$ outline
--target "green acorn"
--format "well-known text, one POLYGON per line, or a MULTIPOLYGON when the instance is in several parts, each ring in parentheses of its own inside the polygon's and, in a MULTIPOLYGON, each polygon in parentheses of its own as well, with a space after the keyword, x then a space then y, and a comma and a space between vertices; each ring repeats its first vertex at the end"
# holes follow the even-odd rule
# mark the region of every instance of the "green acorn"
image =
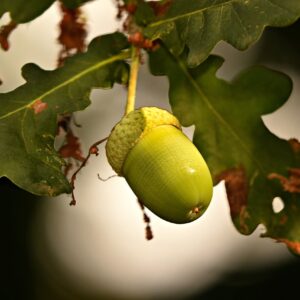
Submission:
POLYGON ((164 220, 175 223, 185 223, 193 221, 202 215, 209 205, 212 195, 213 187, 210 172, 203 158, 196 147, 183 133, 179 122, 176 117, 165 110, 154 107, 144 107, 133 111, 123 117, 119 123, 113 128, 106 145, 106 152, 109 163, 118 175, 124 176, 129 185, 140 201, 149 209, 164 220))

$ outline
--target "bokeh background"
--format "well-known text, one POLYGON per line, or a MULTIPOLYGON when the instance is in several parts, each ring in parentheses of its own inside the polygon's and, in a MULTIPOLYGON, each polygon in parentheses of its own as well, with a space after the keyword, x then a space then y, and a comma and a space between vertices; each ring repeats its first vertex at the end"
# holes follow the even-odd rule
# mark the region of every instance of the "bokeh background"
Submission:
MULTIPOLYGON (((258 237, 265 231, 262 225, 250 236, 242 236, 235 229, 231 221, 223 182, 214 188, 214 196, 210 207, 202 218, 190 224, 178 225, 165 222, 149 212, 154 238, 151 242, 145 240, 142 215, 133 193, 122 178, 113 178, 107 182, 98 181, 97 172, 104 178, 114 174, 106 160, 103 145, 99 157, 93 157, 87 166, 79 175, 76 184, 77 206, 69 207, 70 198, 67 194, 54 198, 39 198, 20 190, 3 177, 0 181, 1 215, 1 264, 0 299, 64 300, 79 299, 89 300, 100 299, 221 299, 286 298, 296 291, 300 266, 300 260, 291 254, 285 246, 270 239, 258 237)), ((294 90, 289 101, 275 113, 263 117, 264 122, 273 133, 285 138, 295 137, 300 139, 300 78, 299 41, 300 26, 299 22, 292 26, 280 29, 267 29, 259 43, 242 53, 223 43, 218 44, 213 52, 227 59, 217 75, 230 81, 240 71, 253 64, 263 64, 289 74, 294 81, 294 90)), ((11 49, 7 52, 0 50, 0 77, 3 83, 0 87, 0 93, 9 91, 24 83, 19 70, 25 63, 33 62, 45 69, 55 69, 59 46, 56 42, 60 17, 58 5, 54 4, 47 12, 29 24, 20 25, 11 37, 11 49)), ((82 112, 76 113, 76 119, 83 127, 75 129, 82 141, 82 148, 86 152, 91 144, 108 135, 112 127, 122 116, 126 99, 126 89, 117 85, 111 90, 94 90, 91 95, 92 105, 82 112)), ((120 29, 120 25, 115 18, 116 12, 113 0, 97 0, 82 7, 87 21, 89 33, 88 39, 120 29)), ((168 83, 165 77, 152 77, 145 62, 141 69, 137 94, 137 106, 152 105, 170 109, 168 102, 168 83)), ((278 199, 274 201, 274 211, 282 207, 278 199)), ((192 138, 193 127, 184 129, 187 135, 192 138)), ((0 20, 0 24, 6 24, 10 17, 6 15, 0 20)))

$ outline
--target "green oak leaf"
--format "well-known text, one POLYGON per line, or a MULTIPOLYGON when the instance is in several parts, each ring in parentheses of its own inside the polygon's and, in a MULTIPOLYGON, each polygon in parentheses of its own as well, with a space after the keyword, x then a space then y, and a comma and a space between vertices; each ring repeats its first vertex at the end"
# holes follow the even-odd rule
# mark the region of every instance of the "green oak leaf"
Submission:
POLYGON ((22 74, 27 82, 11 92, 0 94, 0 177, 7 177, 18 186, 34 194, 54 196, 66 192, 70 192, 70 186, 61 169, 64 163, 57 153, 54 148, 54 141, 57 130, 57 114, 66 114, 86 108, 90 103, 89 96, 92 88, 111 88, 115 82, 126 84, 128 79, 128 67, 124 60, 130 56, 130 51, 126 49, 128 45, 127 40, 120 32, 95 38, 90 44, 86 53, 79 54, 67 59, 64 66, 52 71, 46 71, 33 64, 28 64, 23 67, 22 74))
POLYGON ((141 1, 139 1, 137 7, 137 8, 133 16, 134 20, 134 22, 140 26, 145 26, 152 21, 155 17, 154 11, 153 10, 149 4, 149 3, 141 1))
POLYGON ((86 3, 87 2, 94 1, 92 0, 64 0, 62 1, 65 6, 71 9, 74 9, 86 3))
POLYGON ((17 23, 25 23, 30 21, 41 15, 45 11, 56 1, 54 0, 25 0, 27 1, 21 0, 0 0, 0 17, 6 12, 10 12, 11 19, 17 23))
POLYGON ((296 21, 300 16, 300 0, 196 0, 192 1, 182 0, 173 0, 169 6, 166 6, 166 12, 152 21, 148 25, 144 30, 144 34, 149 38, 154 39, 161 39, 172 53, 178 56, 183 50, 186 45, 189 50, 187 58, 189 67, 194 67, 198 65, 207 58, 213 48, 219 41, 223 40, 240 50, 244 50, 260 38, 263 31, 266 26, 273 26, 277 27, 286 26, 296 21))
POLYGON ((150 55, 150 64, 152 73, 156 75, 167 75, 170 83, 169 97, 173 112, 179 119, 183 126, 195 125, 195 131, 193 141, 205 159, 211 171, 215 184, 224 179, 233 222, 239 231, 245 234, 251 234, 258 224, 262 224, 267 228, 264 235, 285 243, 295 252, 300 254, 300 144, 294 140, 290 142, 279 138, 270 132, 264 124, 261 116, 273 112, 284 104, 291 93, 292 83, 287 75, 262 67, 253 67, 239 74, 231 83, 216 77, 216 73, 224 61, 221 57, 211 56, 197 68, 189 69, 186 64, 186 57, 176 58, 163 47, 150 55), (283 183, 292 176, 297 184, 298 192, 292 192, 285 190, 283 183), (275 197, 280 197, 284 203, 284 209, 276 214, 273 210, 272 203, 275 197))
MULTIPOLYGON (((25 23, 31 21, 39 16, 47 10, 56 0, 25 0, 27 1, 21 0, 0 0, 0 18, 4 13, 9 12, 12 20, 17 23, 25 23)), ((69 8, 75 8, 91 0, 63 0, 64 5, 69 8)))

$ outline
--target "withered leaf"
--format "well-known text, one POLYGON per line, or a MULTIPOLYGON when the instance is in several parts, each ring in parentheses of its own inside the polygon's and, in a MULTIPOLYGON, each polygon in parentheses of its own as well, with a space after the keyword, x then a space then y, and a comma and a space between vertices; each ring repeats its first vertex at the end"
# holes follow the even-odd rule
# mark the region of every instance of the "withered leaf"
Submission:
POLYGON ((292 191, 290 187, 298 188, 298 172, 300 165, 300 152, 296 151, 298 142, 281 139, 270 132, 262 120, 262 115, 270 113, 282 106, 288 100, 293 84, 287 75, 262 67, 253 67, 244 71, 230 82, 225 81, 216 77, 216 73, 223 63, 223 59, 216 56, 211 56, 197 68, 189 69, 186 63, 186 53, 179 57, 173 55, 163 47, 151 54, 150 66, 152 71, 155 75, 167 75, 170 83, 169 97, 172 108, 174 113, 179 119, 183 126, 195 125, 195 131, 193 141, 204 157, 211 171, 215 184, 224 179, 233 221, 238 230, 245 234, 250 234, 259 224, 263 224, 266 228, 265 236, 286 242, 291 249, 299 254, 298 247, 290 247, 300 242, 300 194, 292 191), (274 213, 272 205, 274 197, 280 197, 284 203, 284 208, 280 212, 274 213))

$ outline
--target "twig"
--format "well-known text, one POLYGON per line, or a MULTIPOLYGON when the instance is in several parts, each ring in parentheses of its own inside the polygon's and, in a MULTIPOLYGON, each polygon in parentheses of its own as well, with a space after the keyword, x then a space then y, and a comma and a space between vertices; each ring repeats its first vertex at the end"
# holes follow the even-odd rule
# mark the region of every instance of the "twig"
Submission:
POLYGON ((143 219, 146 224, 145 232, 145 236, 148 241, 152 239, 153 239, 153 234, 150 224, 150 219, 148 215, 146 214, 145 209, 143 202, 139 199, 137 199, 140 207, 142 211, 143 215, 143 219))
POLYGON ((82 162, 80 166, 72 176, 71 179, 72 195, 72 200, 70 203, 71 207, 72 205, 76 205, 75 195, 74 194, 75 186, 75 182, 77 174, 79 173, 81 169, 85 166, 89 159, 92 154, 96 155, 96 157, 99 153, 98 152, 98 147, 96 147, 108 139, 108 137, 107 137, 103 139, 94 143, 89 149, 89 152, 85 159, 82 162))
POLYGON ((117 177, 119 176, 115 174, 110 176, 106 178, 102 178, 98 172, 97 176, 99 180, 105 182, 115 177, 117 177))

